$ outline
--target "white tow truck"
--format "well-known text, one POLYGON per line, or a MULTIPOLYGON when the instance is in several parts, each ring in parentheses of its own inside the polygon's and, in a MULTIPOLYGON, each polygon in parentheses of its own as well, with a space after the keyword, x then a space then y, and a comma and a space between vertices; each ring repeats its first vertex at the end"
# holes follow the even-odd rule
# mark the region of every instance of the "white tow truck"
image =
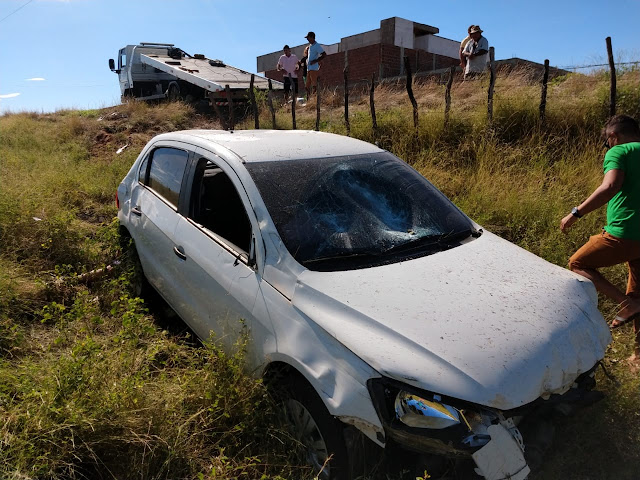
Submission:
MULTIPOLYGON (((207 101, 215 105, 228 106, 229 97, 227 87, 233 102, 243 102, 247 100, 247 93, 250 87, 252 74, 224 63, 220 60, 210 59, 201 54, 190 55, 172 44, 143 42, 138 45, 128 45, 119 50, 117 61, 109 59, 109 66, 112 71, 118 74, 122 99, 131 98, 142 100, 149 100, 166 98, 173 100, 181 98, 189 102, 207 101)), ((269 88, 269 79, 254 74, 254 89, 265 90, 269 88)), ((272 89, 281 91, 284 85, 280 82, 272 81, 272 89)))

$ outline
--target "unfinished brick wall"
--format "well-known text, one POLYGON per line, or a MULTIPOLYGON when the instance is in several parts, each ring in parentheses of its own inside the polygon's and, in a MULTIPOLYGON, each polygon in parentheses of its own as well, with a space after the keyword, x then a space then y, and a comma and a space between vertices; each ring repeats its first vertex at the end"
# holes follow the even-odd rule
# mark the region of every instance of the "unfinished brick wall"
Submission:
MULTIPOLYGON (((375 44, 356 49, 348 50, 349 68, 349 82, 353 83, 370 80, 373 74, 378 78, 381 72, 383 78, 398 76, 404 71, 402 66, 403 60, 402 54, 409 57, 413 73, 430 71, 434 69, 446 68, 452 65, 458 65, 459 60, 434 54, 421 50, 405 49, 392 45, 375 44)), ((344 84, 343 72, 345 55, 343 51, 328 56, 321 62, 319 79, 323 86, 339 86, 344 84)), ((270 70, 264 73, 269 78, 282 81, 282 73, 275 70, 270 70)))

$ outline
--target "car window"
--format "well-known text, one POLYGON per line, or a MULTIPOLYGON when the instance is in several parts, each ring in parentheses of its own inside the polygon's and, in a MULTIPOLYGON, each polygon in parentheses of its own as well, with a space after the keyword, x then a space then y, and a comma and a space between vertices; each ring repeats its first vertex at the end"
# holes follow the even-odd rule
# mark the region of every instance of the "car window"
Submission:
POLYGON ((163 147, 155 150, 152 154, 147 185, 170 203, 177 207, 179 198, 180 190, 188 158, 188 152, 172 148, 163 147))
POLYGON ((256 184, 283 241, 289 251, 299 263, 311 269, 350 269, 395 262, 452 248, 459 245, 462 239, 477 235, 472 222, 420 174, 388 152, 372 154, 316 159, 256 162, 247 163, 246 167, 256 184))
POLYGON ((147 154, 143 160, 140 166, 138 177, 138 181, 143 184, 146 182, 147 178, 147 173, 148 161, 149 157, 147 154))
POLYGON ((229 176, 213 161, 203 158, 198 163, 195 174, 189 213, 190 218, 205 228, 233 245, 243 252, 249 252, 251 239, 251 225, 241 198, 229 176))

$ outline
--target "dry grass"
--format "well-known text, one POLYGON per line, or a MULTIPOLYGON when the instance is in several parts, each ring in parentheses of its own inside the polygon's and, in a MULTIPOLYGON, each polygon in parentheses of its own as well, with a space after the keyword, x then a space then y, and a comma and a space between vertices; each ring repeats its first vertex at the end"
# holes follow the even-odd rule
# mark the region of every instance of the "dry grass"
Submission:
MULTIPOLYGON (((287 465, 280 433, 272 431, 271 443, 260 440, 267 423, 256 422, 255 408, 270 414, 261 386, 242 374, 242 355, 227 357, 214 347, 198 349, 174 333, 167 333, 157 314, 149 315, 125 288, 133 272, 123 266, 114 278, 87 285, 77 281, 78 274, 110 262, 117 253, 113 197, 117 185, 145 143, 156 133, 187 128, 220 128, 219 122, 180 103, 155 105, 134 102, 97 111, 11 114, 0 117, 0 374, 0 476, 43 478, 97 478, 111 474, 118 478, 196 478, 200 472, 205 478, 253 477, 282 475, 297 479, 308 473, 287 465), (241 408, 229 410, 229 400, 241 408)), ((367 87, 355 88, 350 97, 351 136, 379 144, 409 162, 481 225, 558 265, 565 265, 570 254, 604 223, 604 211, 588 216, 566 237, 557 230, 560 218, 600 183, 602 154, 597 133, 607 114, 607 75, 569 75, 550 83, 546 126, 538 121, 539 90, 528 71, 497 78, 493 125, 486 124, 487 79, 453 84, 450 124, 444 129, 444 86, 434 81, 417 82, 414 89, 419 105, 420 124, 417 136, 413 130, 411 106, 402 84, 385 84, 375 88, 378 134, 372 132, 367 87)), ((640 453, 632 447, 640 440, 640 378, 625 366, 631 347, 631 334, 624 330, 618 332, 604 362, 620 382, 616 384, 598 373, 599 386, 608 394, 604 401, 557 425, 559 434, 537 479, 569 479, 636 478, 640 467, 640 453)), ((342 90, 322 91, 321 130, 345 134, 342 90)), ((640 115, 639 72, 630 70, 619 77, 621 113, 640 115)), ((298 128, 315 128, 315 105, 297 108, 298 128)), ((283 106, 276 113, 278 128, 291 128, 291 110, 283 106)), ((606 273, 622 286, 627 271, 619 266, 606 273)), ((262 128, 271 127, 271 117, 262 99, 260 118, 262 128)), ((616 307, 604 300, 600 310, 610 319, 616 307)), ((253 128, 253 118, 245 118, 238 128, 253 128)))

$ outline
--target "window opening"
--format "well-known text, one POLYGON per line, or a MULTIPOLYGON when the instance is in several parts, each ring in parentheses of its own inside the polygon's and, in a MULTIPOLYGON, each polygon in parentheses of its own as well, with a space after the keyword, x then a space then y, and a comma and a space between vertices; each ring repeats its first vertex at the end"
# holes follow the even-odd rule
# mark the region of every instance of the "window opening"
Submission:
POLYGON ((194 221, 215 234, 231 243, 240 250, 244 252, 250 252, 251 232, 251 225, 241 198, 228 175, 212 161, 201 158, 196 171, 192 196, 190 216, 194 221))
POLYGON ((172 204, 177 207, 180 193, 180 189, 185 170, 187 164, 188 154, 186 151, 163 147, 156 149, 153 153, 150 166, 147 185, 172 204))

